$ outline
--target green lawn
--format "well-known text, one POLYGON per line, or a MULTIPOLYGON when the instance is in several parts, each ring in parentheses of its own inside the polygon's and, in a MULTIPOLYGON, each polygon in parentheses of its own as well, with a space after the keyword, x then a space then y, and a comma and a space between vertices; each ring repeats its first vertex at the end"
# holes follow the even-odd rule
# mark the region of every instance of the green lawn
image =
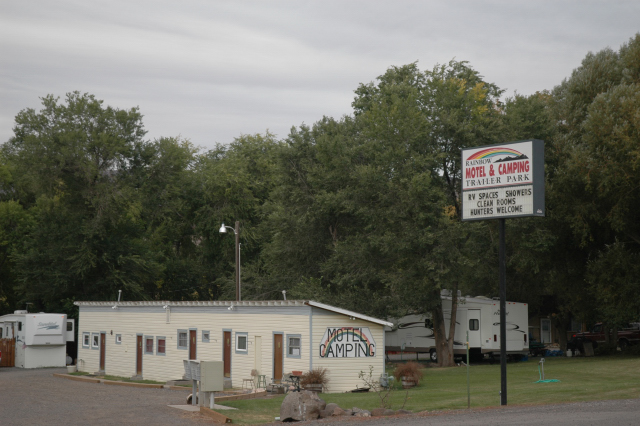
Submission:
MULTIPOLYGON (((618 355, 613 357, 579 358, 545 358, 545 379, 558 379, 558 383, 534 383, 539 380, 538 365, 539 357, 525 362, 509 363, 507 367, 508 405, 529 405, 611 399, 640 398, 640 358, 618 355)), ((410 391, 404 408, 416 412, 423 411, 459 409, 467 408, 467 379, 465 366, 444 369, 426 368, 420 385, 410 391)), ((470 370, 471 406, 475 408, 500 405, 500 365, 496 364, 471 366, 470 370)), ((270 422, 279 414, 279 408, 284 396, 271 399, 235 401, 224 403, 240 410, 223 413, 232 418, 235 424, 256 424, 270 422)), ((379 406, 379 397, 374 393, 320 394, 327 403, 334 402, 345 408, 357 407, 371 410, 379 406)), ((399 389, 394 391, 391 402, 393 409, 401 408, 405 398, 405 391, 399 389)))

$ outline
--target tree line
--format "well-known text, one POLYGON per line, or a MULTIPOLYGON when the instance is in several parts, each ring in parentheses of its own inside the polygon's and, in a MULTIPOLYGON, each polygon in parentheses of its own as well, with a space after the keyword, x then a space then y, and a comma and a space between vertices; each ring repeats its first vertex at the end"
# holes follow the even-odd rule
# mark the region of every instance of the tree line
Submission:
POLYGON ((573 318, 588 322, 600 320, 615 326, 640 317, 640 190, 640 33, 616 51, 607 49, 587 55, 578 68, 555 88, 528 96, 518 95, 503 100, 504 90, 486 80, 466 61, 454 61, 422 71, 416 63, 391 67, 375 81, 356 87, 352 114, 295 127, 282 140, 269 133, 239 136, 231 143, 206 151, 177 136, 147 141, 140 110, 111 108, 90 94, 68 93, 63 101, 51 95, 43 97, 41 110, 25 109, 16 114, 13 136, 0 148, 0 315, 24 308, 74 315, 74 300, 115 300, 120 289, 124 300, 234 300, 234 238, 218 233, 221 223, 240 221, 243 300, 280 299, 284 289, 289 298, 309 298, 383 318, 410 312, 431 312, 444 351, 454 343, 444 335, 440 290, 447 289, 473 295, 497 296, 497 221, 460 222, 460 148, 536 138, 545 140, 546 217, 507 220, 507 299, 529 303, 530 312, 552 306, 555 325, 567 331, 573 318))

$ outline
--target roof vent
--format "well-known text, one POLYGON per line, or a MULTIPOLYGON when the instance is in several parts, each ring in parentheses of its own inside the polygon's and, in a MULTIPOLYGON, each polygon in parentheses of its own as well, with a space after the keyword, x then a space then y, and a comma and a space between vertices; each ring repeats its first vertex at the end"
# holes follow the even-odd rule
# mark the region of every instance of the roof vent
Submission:
POLYGON ((29 312, 26 310, 16 310, 15 309, 14 314, 26 314, 29 312))

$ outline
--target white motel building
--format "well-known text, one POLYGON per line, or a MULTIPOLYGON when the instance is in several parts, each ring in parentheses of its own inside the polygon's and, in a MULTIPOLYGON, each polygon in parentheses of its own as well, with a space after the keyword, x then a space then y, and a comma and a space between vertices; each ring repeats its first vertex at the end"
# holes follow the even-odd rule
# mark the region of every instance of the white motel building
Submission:
POLYGON ((392 323, 343 309, 309 300, 280 300, 276 301, 184 301, 74 302, 79 306, 78 343, 78 371, 162 381, 182 379, 184 372, 183 360, 223 361, 225 387, 241 387, 244 379, 251 378, 252 369, 266 377, 266 383, 277 382, 289 371, 306 371, 321 367, 327 368, 329 377, 328 392, 343 392, 365 386, 358 376, 361 371, 367 373, 373 366, 373 376, 376 380, 384 371, 385 353, 384 326, 392 327, 392 323))

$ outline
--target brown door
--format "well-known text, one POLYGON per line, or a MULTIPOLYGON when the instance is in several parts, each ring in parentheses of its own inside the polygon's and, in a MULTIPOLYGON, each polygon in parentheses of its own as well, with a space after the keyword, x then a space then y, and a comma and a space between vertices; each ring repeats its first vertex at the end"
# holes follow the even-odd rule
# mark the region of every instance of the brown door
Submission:
POLYGON ((100 336, 100 371, 105 371, 105 355, 106 337, 106 333, 101 333, 100 336))
POLYGON ((224 377, 230 377, 231 369, 231 332, 225 330, 224 335, 224 352, 223 356, 224 366, 224 377))
POLYGON ((138 335, 140 336, 137 336, 136 359, 136 375, 141 376, 142 376, 142 363, 143 347, 142 349, 143 341, 143 336, 138 335))
POLYGON ((273 357, 274 363, 274 376, 273 378, 275 382, 280 383, 283 373, 283 349, 282 345, 283 341, 283 334, 274 334, 274 353, 273 357))
POLYGON ((15 367, 15 338, 5 338, 0 340, 0 351, 2 354, 2 358, 0 363, 0 367, 15 367))
POLYGON ((190 336, 189 355, 189 359, 191 360, 195 360, 196 358, 196 330, 190 330, 189 332, 190 336))

